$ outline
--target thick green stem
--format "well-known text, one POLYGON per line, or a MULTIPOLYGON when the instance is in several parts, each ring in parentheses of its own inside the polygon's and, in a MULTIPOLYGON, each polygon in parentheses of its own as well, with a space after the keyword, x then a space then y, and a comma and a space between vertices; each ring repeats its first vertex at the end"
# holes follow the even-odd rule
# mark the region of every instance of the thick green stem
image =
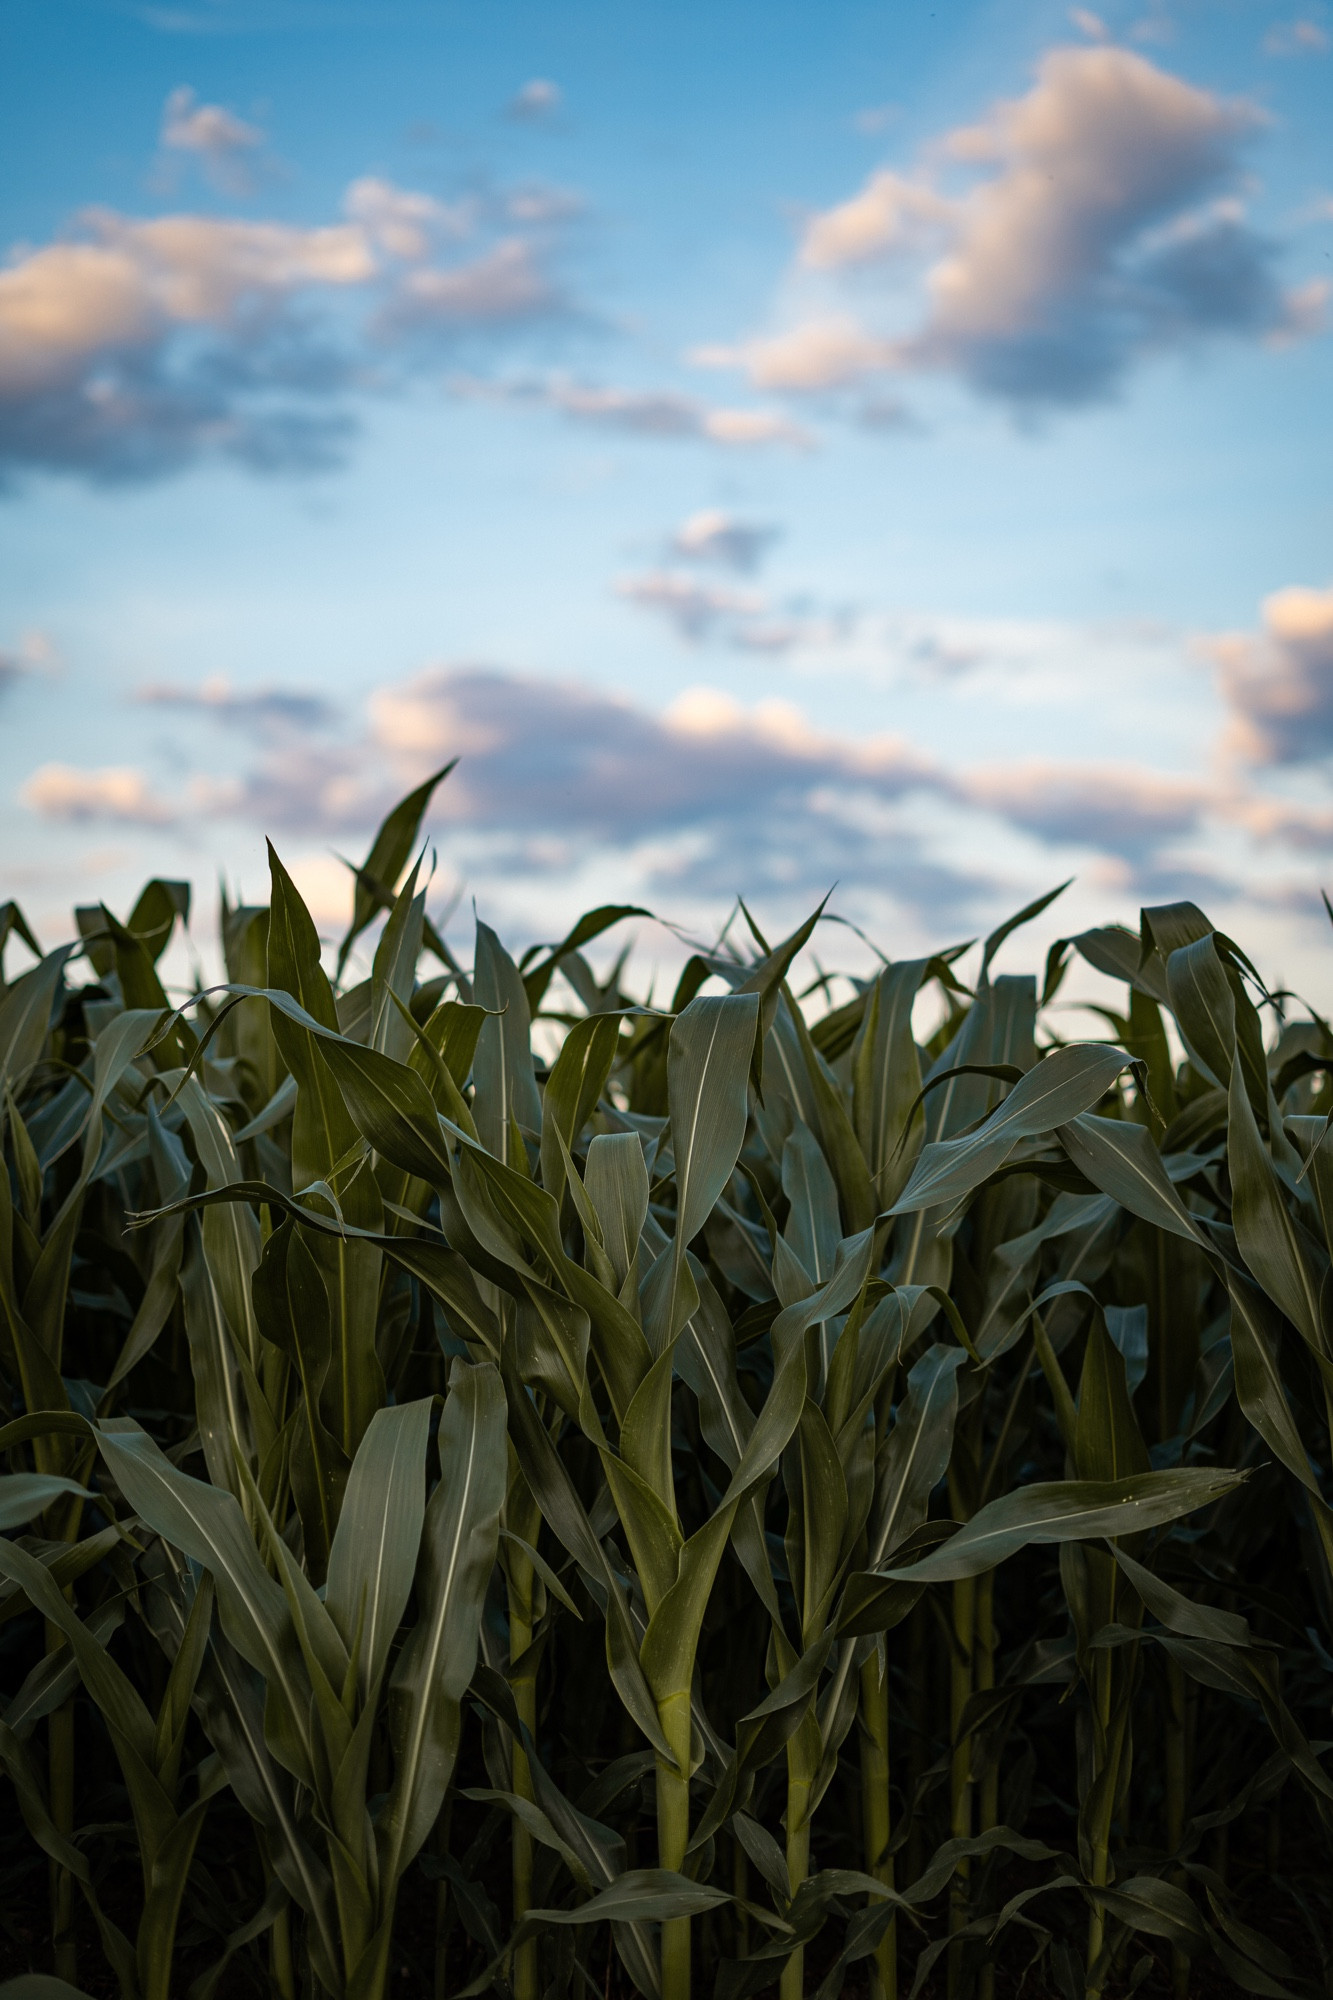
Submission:
MULTIPOLYGON (((969 1839, 972 1829, 972 1743, 963 1732, 963 1714, 973 1686, 976 1604, 976 1580, 968 1577, 953 1585, 953 1643, 951 1651, 950 1707, 952 1752, 950 1770, 950 1827, 953 1838, 969 1839)), ((949 1919, 950 1933, 960 1930, 968 1918, 970 1862, 965 1858, 958 1862, 952 1886, 949 1919)), ((951 2000, 961 1991, 962 1957, 959 1946, 951 1946, 948 1961, 948 1989, 951 2000)))
MULTIPOLYGON (((510 1662, 517 1662, 529 1651, 532 1639, 533 1587, 532 1565, 517 1551, 511 1553, 509 1598, 510 1662)), ((512 1826, 512 1878, 514 1919, 517 1926, 532 1905, 533 1846, 530 1831, 515 1817, 512 1826)), ((530 1938, 518 1946, 514 1956, 512 1977, 515 2000, 537 2000, 538 1986, 537 1940, 530 1938)), ((536 1676, 530 1670, 514 1676, 512 1688, 518 1716, 531 1735, 536 1737, 536 1676)), ((519 1742, 514 1742, 512 1760, 512 1783, 515 1796, 530 1801, 534 1798, 529 1758, 519 1742)))
MULTIPOLYGON (((978 1693, 993 1690, 995 1679, 994 1573, 990 1571, 977 1579, 974 1660, 974 1684, 978 1693)), ((977 1833, 983 1834, 999 1823, 999 1761, 997 1755, 992 1757, 982 1776, 979 1788, 977 1833)), ((994 1962, 988 1958, 981 1968, 978 1981, 978 2000, 994 2000, 994 1962)))
MULTIPOLYGON (((67 1701, 49 1715, 48 1727, 48 1771, 51 1819, 57 1831, 69 1840, 74 1828, 74 1780, 75 1758, 73 1705, 67 1701)), ((54 1976, 73 1985, 77 1979, 77 1954, 73 1926, 74 1909, 73 1880, 69 1872, 53 1861, 50 1866, 50 1902, 54 1976)), ((63 1636, 53 1624, 46 1625, 47 1650, 51 1653, 64 1644, 63 1636)))
POLYGON ((297 1988, 292 1946, 290 1905, 286 1904, 279 1912, 271 1929, 269 1954, 272 1984, 280 2000, 296 2000, 297 1988))
MULTIPOLYGON (((670 1761, 658 1754, 656 1772, 659 1865, 679 1872, 683 1870, 689 1839, 689 1776, 691 1756, 691 1718, 689 1694, 668 1696, 659 1710, 659 1722, 673 1755, 670 1761)), ((662 1925, 661 1940, 662 2000, 691 2000, 691 1934, 689 1917, 667 1919, 662 1925)))
MULTIPOLYGON (((860 1676, 861 1754, 861 1790, 865 1870, 891 1889, 894 1885, 894 1863, 889 1851, 891 1835, 888 1690, 886 1677, 881 1674, 881 1660, 877 1650, 862 1665, 860 1676)), ((874 1953, 873 2000, 897 2000, 897 1949, 896 1918, 892 1918, 874 1953)))
POLYGON ((931 1607, 924 1598, 910 1616, 908 1623, 908 1701, 912 1726, 908 1747, 908 1781, 906 1794, 909 1816, 909 1830, 906 1848, 906 1883, 910 1885, 921 1873, 923 1857, 922 1815, 914 1808, 926 1765, 931 1723, 929 1677, 931 1645, 931 1607))
MULTIPOLYGON (((799 1730, 788 1744, 787 1824, 786 1857, 791 1890, 794 1897, 809 1873, 810 1853, 810 1807, 811 1771, 799 1730)), ((804 1948, 799 1947, 790 1954, 783 1968, 779 1988, 780 2000, 801 2000, 804 1992, 804 1948)))
MULTIPOLYGON (((1095 1783, 1105 1775, 1097 1810, 1089 1830, 1092 1863, 1091 1882, 1096 1888, 1108 1887, 1111 1877, 1110 1850, 1112 1825, 1120 1787, 1114 1775, 1121 1770, 1128 1736, 1128 1704, 1122 1704, 1118 1720, 1112 1727, 1113 1661, 1108 1653, 1098 1662, 1099 1674, 1096 1691, 1097 1741, 1104 1748, 1093 1778, 1095 1783)), ((1095 1902, 1090 1909, 1086 1969, 1086 2000, 1100 2000, 1106 1972, 1102 1959, 1105 1946, 1106 1918, 1104 1905, 1095 1902)))

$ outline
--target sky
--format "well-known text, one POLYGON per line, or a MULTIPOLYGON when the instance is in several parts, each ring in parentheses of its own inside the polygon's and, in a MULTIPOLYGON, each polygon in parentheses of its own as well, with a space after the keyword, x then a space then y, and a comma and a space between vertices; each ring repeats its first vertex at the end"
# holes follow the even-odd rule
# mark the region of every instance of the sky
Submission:
POLYGON ((429 817, 433 909, 465 938, 475 909, 516 943, 553 937, 592 903, 640 903, 698 935, 717 930, 738 896, 775 932, 823 898, 893 958, 978 935, 1017 905, 1072 876, 1031 945, 1185 896, 1321 1007, 1333 1004, 1324 885, 1333 888, 1333 7, 1252 0, 1129 0, 1095 12, 1032 0, 596 3, 470 7, 416 0, 6 0, 0 36, 0 879, 48 946, 70 931, 72 904, 103 900, 123 917, 149 875, 191 878, 202 945, 224 876, 234 894, 262 895, 269 835, 331 935, 350 906, 348 868, 393 800, 456 756, 429 817))

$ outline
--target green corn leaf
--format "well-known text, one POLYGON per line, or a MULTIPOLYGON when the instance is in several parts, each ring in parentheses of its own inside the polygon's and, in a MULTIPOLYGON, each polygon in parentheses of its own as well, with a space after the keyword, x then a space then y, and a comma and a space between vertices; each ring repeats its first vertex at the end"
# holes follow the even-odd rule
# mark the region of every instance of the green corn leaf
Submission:
POLYGON ((98 1446, 114 1478, 135 1512, 169 1543, 208 1570, 214 1578, 224 1630, 242 1657, 266 1679, 268 1694, 266 1729, 274 1754, 303 1784, 314 1785, 310 1741, 310 1691, 282 1587, 263 1567, 236 1496, 178 1472, 143 1429, 125 1419, 98 1425, 98 1446))
POLYGON ((987 1504, 937 1553, 907 1567, 887 1569, 886 1576, 910 1582, 939 1582, 981 1574, 1023 1547, 1034 1544, 1103 1539, 1141 1533, 1211 1504, 1243 1483, 1244 1473, 1198 1468, 1143 1473, 1115 1481, 1062 1481, 1033 1483, 987 1504))
POLYGON ((935 1344, 914 1365, 908 1376, 908 1395, 901 1406, 885 1447, 869 1535, 869 1568, 878 1569, 895 1549, 924 1522, 930 1495, 946 1471, 952 1449, 958 1406, 957 1372, 965 1357, 962 1348, 935 1344))
POLYGON ((584 1186, 599 1223, 602 1247, 608 1257, 618 1287, 623 1288, 637 1268, 641 1235, 649 1206, 649 1181, 641 1143, 635 1133, 608 1133, 595 1135, 589 1146, 584 1186))
POLYGON ((601 1098, 613 1064, 620 1035, 621 1013, 611 1012, 588 1016, 571 1028, 548 1078, 542 1107, 540 1159, 543 1185, 559 1202, 565 1178, 561 1139, 571 1152, 601 1098))
POLYGON ((1131 1583, 1148 1611, 1171 1631, 1214 1645, 1248 1647, 1254 1643, 1247 1621, 1237 1614, 1191 1601, 1131 1557, 1122 1547, 1114 1545, 1112 1552, 1119 1567, 1131 1583))
POLYGON ((1057 1129, 1057 1137, 1074 1166, 1103 1193, 1112 1197, 1131 1213, 1161 1229, 1195 1243, 1205 1240, 1168 1176, 1146 1127, 1085 1112, 1057 1129))
POLYGON ((1089 1329, 1080 1382, 1074 1436, 1074 1460, 1080 1479, 1110 1485, 1150 1471, 1150 1459, 1129 1398, 1125 1361, 1107 1334, 1102 1313, 1095 1311, 1089 1329))
POLYGON ((1132 1060, 1122 1051, 1105 1045, 1091 1044, 1059 1048, 1023 1076, 998 1108, 975 1133, 952 1139, 930 1141, 924 1146, 905 1189, 889 1212, 895 1215, 942 1205, 967 1195, 1004 1162, 1020 1139, 1046 1134, 1086 1111, 1103 1096, 1132 1060))
POLYGON ((1208 1082, 1225 1090, 1229 1086, 1236 1038, 1236 1020, 1233 994, 1210 932, 1170 951, 1165 964, 1170 1003, 1193 1064, 1208 1082))
MULTIPOLYGON (((298 1092, 292 1127, 292 1173, 296 1185, 304 1186, 328 1176, 356 1142, 357 1131, 328 1067, 320 1061, 310 1034, 287 1009, 271 1013, 273 1033, 286 1066, 297 1080, 298 1092)), ((338 1034, 337 1014, 331 986, 320 962, 320 942, 313 922, 289 875, 270 845, 269 856, 272 894, 267 953, 267 989, 285 992, 326 1034, 338 1034)))
POLYGON ((1070 885, 1073 878, 1069 879, 1032 901, 997 927, 986 939, 984 944, 981 977, 984 984, 991 963, 1006 940, 1017 930, 1044 912, 1070 885))
POLYGON ((415 866, 395 901, 375 955, 371 984, 370 1047, 399 1061, 407 1061, 415 1040, 409 1006, 414 991, 416 967, 421 953, 425 913, 425 891, 416 892, 419 868, 415 866))
POLYGON ((524 973, 523 978, 529 1008, 534 1016, 539 1012, 552 978, 562 962, 621 921, 636 916, 652 919, 652 912, 640 906, 606 905, 585 913, 561 941, 549 949, 546 956, 524 973))
POLYGON ((882 1206, 892 1202, 909 1176, 919 1147, 924 1122, 915 1116, 920 1087, 920 1060, 912 1029, 912 1009, 932 966, 930 959, 889 964, 874 982, 853 1053, 853 1121, 882 1206))
POLYGON ((668 1087, 678 1208, 676 1230, 679 1258, 701 1228, 732 1173, 743 1142, 747 1117, 748 1054, 753 1041, 758 1002, 752 995, 698 996, 672 1026, 668 1059, 668 1087))
POLYGON ((1229 1094, 1228 1161, 1232 1183, 1232 1221, 1240 1254, 1258 1282, 1317 1352, 1328 1353, 1320 1305, 1321 1288, 1327 1267, 1316 1245, 1297 1226, 1272 1160, 1263 1145, 1238 1063, 1233 1065, 1229 1094))
POLYGON ((417 1584, 419 1615, 393 1670, 389 1703, 395 1774, 377 1831, 383 1878, 392 1886, 418 1851, 435 1820, 452 1775, 461 1724, 461 1704, 476 1662, 483 1600, 496 1557, 507 1473, 504 1390, 495 1367, 485 1363, 474 1367, 456 1365, 439 1430, 441 1478, 426 1509, 417 1584))
POLYGON ((529 1913, 529 1924, 583 1925, 606 1922, 629 1923, 698 1915, 730 1901, 728 1893, 694 1881, 672 1870, 645 1868, 626 1871, 617 1881, 574 1909, 536 1909, 529 1913))
POLYGON ((1319 1486, 1288 1399, 1279 1367, 1280 1316, 1259 1288, 1229 1268, 1226 1275, 1231 1308, 1230 1335, 1237 1399, 1248 1420, 1278 1458, 1322 1506, 1319 1486))
POLYGON ((68 1494, 83 1498, 91 1498, 86 1488, 69 1478, 43 1473, 15 1473, 0 1476, 0 1531, 8 1531, 31 1522, 59 1497, 68 1494))
POLYGON ((454 758, 395 806, 379 827, 361 869, 357 871, 352 922, 340 946, 337 970, 339 981, 354 943, 393 894, 419 835, 421 823, 436 788, 457 765, 454 758))
POLYGON ((495 1158, 512 1165, 511 1124, 535 1136, 540 1133, 542 1113, 534 1075, 530 1045, 531 1027, 529 1005, 521 974, 492 929, 479 921, 477 925, 475 981, 476 1001, 489 1011, 479 1034, 474 1063, 476 1086, 474 1113, 481 1142, 495 1158))
POLYGON ((428 1398, 375 1412, 352 1465, 329 1558, 325 1603, 349 1648, 353 1646, 363 1697, 377 1686, 412 1590, 425 1512, 425 1462, 432 1402, 428 1398))

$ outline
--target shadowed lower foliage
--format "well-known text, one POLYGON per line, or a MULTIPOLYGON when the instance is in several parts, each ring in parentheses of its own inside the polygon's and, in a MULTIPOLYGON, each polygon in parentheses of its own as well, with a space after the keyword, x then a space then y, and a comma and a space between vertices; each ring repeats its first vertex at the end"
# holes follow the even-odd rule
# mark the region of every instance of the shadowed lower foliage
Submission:
MULTIPOLYGON (((392 814, 357 873, 355 922, 328 976, 314 924, 276 855, 268 907, 222 908, 226 985, 171 1005, 158 966, 189 905, 184 885, 153 881, 126 918, 82 908, 76 938, 0 988, 5 1173, 0 1174, 0 1604, 3 1917, 11 1995, 379 2000, 390 1991, 455 1996, 915 1995, 1061 1994, 1319 1993, 1329 1977, 1333 1523, 1326 1495, 1333 1386, 1333 1034, 1186 903, 1057 945, 1041 980, 993 972, 997 951, 1048 897, 989 938, 968 984, 964 946, 792 990, 822 912, 774 949, 759 933, 694 954, 663 1009, 584 955, 633 909, 606 907, 517 963, 483 923, 467 970, 430 925, 411 856, 435 779, 392 814), (1104 1041, 1067 1041, 1051 1004, 1074 952, 1108 981, 1104 1041), (371 972, 353 983, 357 942, 383 916, 371 972)), ((38 946, 12 903, 0 915, 11 956, 38 946)))

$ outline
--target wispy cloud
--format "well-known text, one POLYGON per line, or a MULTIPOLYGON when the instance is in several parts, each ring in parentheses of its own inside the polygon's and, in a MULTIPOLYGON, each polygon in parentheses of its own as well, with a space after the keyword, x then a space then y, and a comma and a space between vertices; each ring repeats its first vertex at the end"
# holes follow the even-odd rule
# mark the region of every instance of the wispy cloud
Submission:
POLYGON ((772 524, 742 520, 720 509, 704 509, 690 516, 677 529, 669 541, 672 554, 686 562, 716 566, 747 574, 755 571, 780 537, 781 531, 772 524))
POLYGON ((1326 54, 1330 48, 1330 35, 1321 23, 1309 17, 1299 17, 1288 22, 1274 24, 1265 35, 1263 43, 1264 52, 1273 56, 1305 56, 1326 54))
POLYGON ((141 769, 133 767, 111 767, 89 770, 54 762, 41 766, 24 784, 19 795, 25 804, 47 819, 72 823, 103 822, 134 826, 161 827, 171 824, 177 816, 177 808, 154 789, 141 769))
POLYGON ((265 142, 262 129, 246 122, 223 106, 199 102, 193 89, 182 85, 167 96, 159 139, 166 152, 195 157, 214 186, 226 193, 242 195, 251 192, 255 184, 255 167, 265 142))
POLYGON ((693 439, 736 448, 783 445, 804 451, 813 447, 815 440, 809 429, 778 410, 713 405, 676 391, 582 382, 563 374, 517 378, 494 378, 457 373, 448 385, 459 398, 519 407, 551 409, 574 422, 648 438, 693 439))
POLYGON ((616 585, 618 596, 664 616, 684 639, 694 642, 710 634, 721 624, 752 617, 764 608, 764 600, 756 593, 701 583, 697 579, 664 570, 624 579, 616 585))
POLYGON ((34 628, 23 632, 12 646, 0 648, 0 693, 16 682, 35 673, 50 673, 59 669, 59 656, 55 643, 47 633, 34 628))
POLYGON ((552 119, 559 111, 563 102, 563 93, 559 85, 550 79, 538 77, 525 82, 517 91, 506 108, 508 117, 519 122, 536 123, 552 119))
POLYGON ((270 686, 238 688, 224 677, 213 677, 196 686, 174 683, 147 683, 136 689, 135 700, 145 706, 215 719, 247 735, 263 739, 276 735, 329 729, 339 718, 339 708, 325 697, 311 690, 270 686))

